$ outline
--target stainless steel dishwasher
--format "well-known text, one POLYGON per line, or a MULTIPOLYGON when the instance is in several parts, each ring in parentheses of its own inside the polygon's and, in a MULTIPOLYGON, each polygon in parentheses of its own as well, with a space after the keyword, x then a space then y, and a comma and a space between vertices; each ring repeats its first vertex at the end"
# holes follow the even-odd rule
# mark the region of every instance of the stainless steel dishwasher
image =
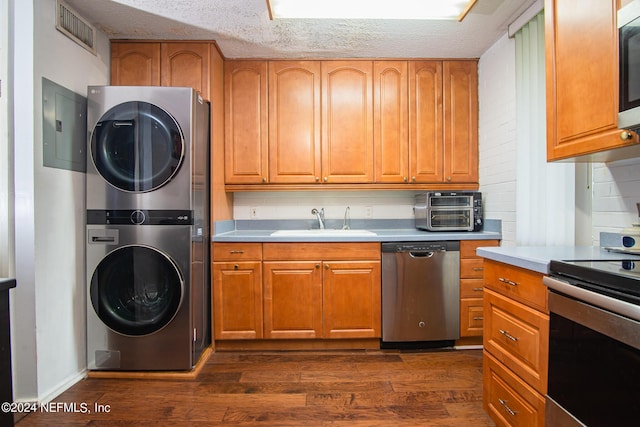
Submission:
POLYGON ((431 342, 431 344, 423 347, 440 347, 452 345, 451 341, 460 338, 460 287, 459 282, 460 272, 460 241, 438 241, 436 242, 402 242, 382 244, 382 346, 387 348, 395 347, 401 343, 431 342))

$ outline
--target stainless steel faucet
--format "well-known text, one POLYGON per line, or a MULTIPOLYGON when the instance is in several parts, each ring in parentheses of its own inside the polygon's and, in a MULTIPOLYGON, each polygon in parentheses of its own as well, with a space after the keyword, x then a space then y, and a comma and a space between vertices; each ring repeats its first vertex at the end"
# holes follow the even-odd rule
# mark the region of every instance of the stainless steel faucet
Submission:
POLYGON ((350 228, 350 208, 348 205, 345 210, 343 225, 342 229, 345 230, 351 229, 350 228))
POLYGON ((316 215, 317 220, 318 220, 320 230, 321 229, 325 229, 324 220, 325 215, 323 207, 319 212, 316 208, 312 208, 311 214, 316 215))

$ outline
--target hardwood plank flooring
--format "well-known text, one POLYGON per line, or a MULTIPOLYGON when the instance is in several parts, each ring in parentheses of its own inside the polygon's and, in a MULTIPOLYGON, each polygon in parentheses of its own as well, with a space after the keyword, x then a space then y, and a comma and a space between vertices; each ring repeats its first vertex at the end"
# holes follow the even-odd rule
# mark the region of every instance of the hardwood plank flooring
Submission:
POLYGON ((368 351, 247 352, 218 352, 213 354, 195 380, 160 380, 88 378, 79 382, 55 399, 53 406, 58 412, 37 411, 21 419, 16 425, 20 427, 43 426, 301 426, 309 427, 342 426, 496 426, 482 409, 482 351, 476 350, 409 352, 387 350, 368 351), (96 405, 108 405, 108 412, 96 412, 96 405))

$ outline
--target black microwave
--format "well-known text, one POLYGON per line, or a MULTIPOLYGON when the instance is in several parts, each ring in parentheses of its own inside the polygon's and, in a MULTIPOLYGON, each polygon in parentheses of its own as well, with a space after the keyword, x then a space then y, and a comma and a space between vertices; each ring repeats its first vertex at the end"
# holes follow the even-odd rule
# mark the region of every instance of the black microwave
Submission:
POLYGON ((617 15, 619 38, 619 103, 618 128, 636 131, 640 130, 640 0, 634 0, 619 10, 617 15))
POLYGON ((415 228, 430 231, 480 231, 483 225, 482 204, 482 196, 480 192, 471 191, 455 192, 438 192, 421 193, 416 195, 414 208, 415 218, 415 228))

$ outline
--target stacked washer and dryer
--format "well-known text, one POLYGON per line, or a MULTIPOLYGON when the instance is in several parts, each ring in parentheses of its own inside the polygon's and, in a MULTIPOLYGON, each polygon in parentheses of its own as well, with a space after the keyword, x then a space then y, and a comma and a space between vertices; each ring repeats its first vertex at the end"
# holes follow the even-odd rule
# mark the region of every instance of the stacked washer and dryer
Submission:
POLYGON ((210 342, 209 301, 209 105, 192 88, 91 86, 88 90, 88 104, 87 195, 86 255, 87 277, 87 350, 88 368, 92 370, 190 370, 210 342))

